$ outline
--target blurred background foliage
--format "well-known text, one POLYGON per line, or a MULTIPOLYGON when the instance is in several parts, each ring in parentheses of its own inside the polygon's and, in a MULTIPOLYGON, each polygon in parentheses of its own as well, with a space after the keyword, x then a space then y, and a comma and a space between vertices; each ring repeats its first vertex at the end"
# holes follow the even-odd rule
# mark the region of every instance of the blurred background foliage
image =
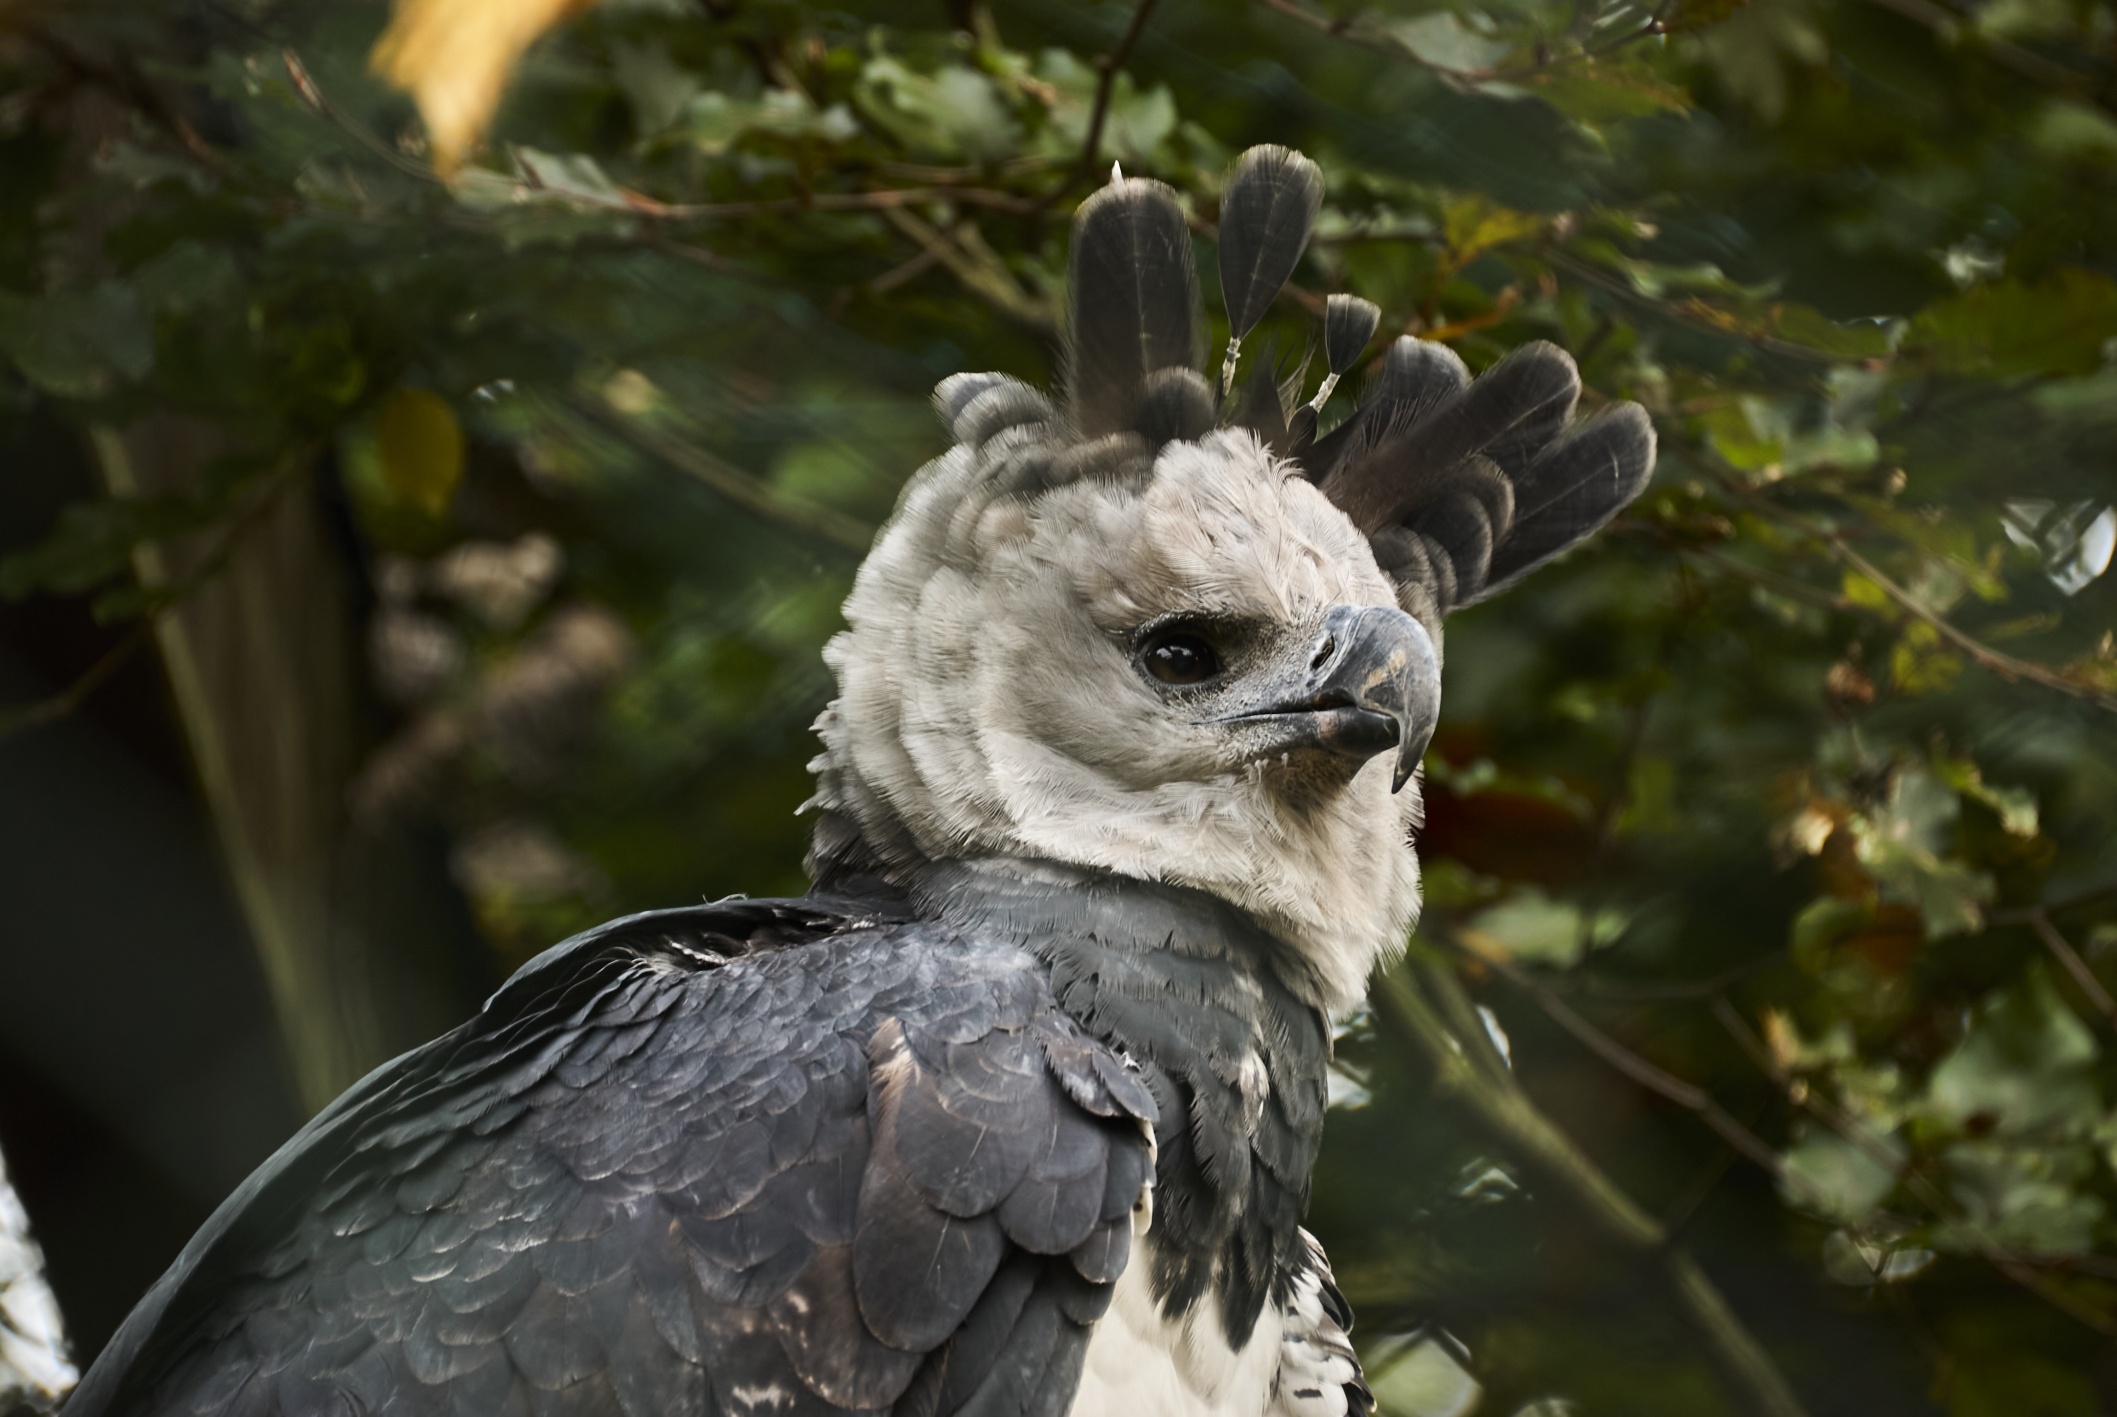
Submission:
POLYGON ((210 1204, 297 1120, 382 1058, 447 1026, 533 951, 613 913, 723 894, 801 891, 808 725, 831 691, 817 655, 873 528, 941 436, 924 403, 935 380, 967 367, 1049 378, 1069 211, 1114 162, 1177 187, 1205 241, 1231 154, 1256 141, 1304 148, 1330 184, 1318 240, 1269 325, 1283 357, 1305 347, 1324 293, 1351 289, 1479 367, 1530 338, 1572 349, 1594 401, 1641 399, 1664 448, 1655 485, 1600 543, 1451 627, 1443 727, 1427 765, 1427 912, 1407 962, 1346 1027, 1312 1222, 1337 1260, 1385 1413, 2089 1413, 2117 1411, 2117 575, 2117 10, 2100 0, 1148 0, 1143 4, 545 0, 407 3, 373 70, 382 6, 301 0, 0 5, 0 681, 0 876, 10 903, 0 975, 0 1127, 85 1360, 210 1204), (147 763, 182 849, 142 837, 147 810, 93 784, 119 759, 147 763))

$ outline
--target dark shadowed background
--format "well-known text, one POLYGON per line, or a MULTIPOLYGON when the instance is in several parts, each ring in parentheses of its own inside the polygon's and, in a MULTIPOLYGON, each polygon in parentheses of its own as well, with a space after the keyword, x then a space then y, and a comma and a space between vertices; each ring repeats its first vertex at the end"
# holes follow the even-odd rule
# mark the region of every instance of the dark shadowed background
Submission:
POLYGON ((1335 1255, 1384 1411, 1398 1417, 1583 1413, 2092 1414, 2117 1408, 2117 575, 2117 10, 2103 0, 1292 0, 819 6, 752 0, 414 0, 392 62, 432 119, 370 70, 379 3, 0 4, 0 1143, 84 1364, 213 1206, 308 1114, 374 1064, 447 1028, 534 951, 613 913, 725 894, 799 892, 810 721, 831 692, 818 655, 869 535, 941 435, 924 402, 935 380, 966 367, 1050 376, 1067 214, 1114 162, 1175 185, 1205 239, 1228 161, 1255 141, 1301 146, 1330 184, 1318 239, 1260 338, 1293 375, 1332 290, 1379 301, 1384 331, 1447 341, 1475 368, 1534 338, 1575 351, 1593 403, 1633 397, 1653 411, 1664 450, 1654 486, 1597 544, 1450 625, 1443 725, 1427 763, 1427 914, 1409 955, 1342 1035, 1335 1111, 1309 1221, 1335 1255), (488 52, 447 28, 452 11, 515 16, 527 53, 488 52))

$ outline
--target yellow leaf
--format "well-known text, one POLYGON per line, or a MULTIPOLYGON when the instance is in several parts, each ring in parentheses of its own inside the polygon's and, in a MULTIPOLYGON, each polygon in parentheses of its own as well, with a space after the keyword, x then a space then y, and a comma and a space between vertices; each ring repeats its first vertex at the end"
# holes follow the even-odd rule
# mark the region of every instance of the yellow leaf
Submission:
POLYGON ((444 176, 453 172, 475 147, 496 108, 512 69, 536 38, 571 14, 587 8, 595 0, 397 0, 391 22, 371 53, 371 64, 378 74, 413 97, 428 131, 434 166, 444 176))
POLYGON ((435 518, 446 512, 461 479, 465 462, 465 442, 462 429, 448 403, 424 389, 399 388, 383 398, 376 421, 376 440, 383 479, 393 494, 435 518))
POLYGON ((1451 258, 1457 267, 1464 265, 1483 251, 1541 233, 1547 225, 1547 218, 1536 214, 1518 211, 1493 202, 1480 192, 1443 202, 1444 235, 1451 249, 1451 258))

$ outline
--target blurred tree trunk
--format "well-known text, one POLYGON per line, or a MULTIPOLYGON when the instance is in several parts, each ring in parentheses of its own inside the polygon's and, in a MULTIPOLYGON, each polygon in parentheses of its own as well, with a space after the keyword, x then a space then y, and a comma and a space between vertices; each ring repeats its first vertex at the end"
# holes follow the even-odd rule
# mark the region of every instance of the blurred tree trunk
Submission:
MULTIPOLYGON (((354 953, 332 935, 332 878, 346 786, 357 763, 353 716, 356 668, 347 597, 302 468, 279 471, 249 523, 139 549, 134 562, 143 587, 181 590, 177 605, 156 617, 155 634, 202 791, 264 972, 301 1098, 311 1111, 320 1107, 384 1056, 384 1029, 354 953)), ((183 492, 222 446, 219 433, 208 426, 155 415, 124 432, 100 429, 93 438, 107 493, 118 499, 183 492)))
MULTIPOLYGON (((96 427, 89 435, 105 492, 114 499, 193 494, 216 460, 233 455, 287 458, 239 500, 233 518, 196 534, 143 543, 133 562, 143 588, 167 593, 171 603, 154 614, 153 631, 204 800, 255 947, 301 1103, 313 1113, 380 1062, 435 1035, 473 1011, 492 974, 466 908, 446 873, 442 845, 416 823, 357 829, 348 817, 347 788, 377 733, 366 696, 350 567, 319 495, 317 452, 240 445, 230 431, 203 419, 157 411, 122 428, 96 427)), ((191 95, 156 84, 122 53, 74 55, 77 66, 111 76, 75 89, 68 104, 69 168, 86 182, 100 153, 150 110, 179 123, 191 95)), ((123 211, 76 209, 75 242, 65 258, 90 272, 107 268, 102 238, 123 211)), ((168 41, 181 50, 195 39, 175 25, 168 41)))
MULTIPOLYGON (((134 560, 143 587, 171 592, 175 602, 155 616, 154 633, 203 796, 254 943, 301 1100, 313 1112, 382 1061, 445 1030, 473 1009, 487 980, 467 914, 442 868, 442 851, 413 825, 357 828, 348 817, 347 789, 375 735, 367 712, 347 566, 325 523, 314 468, 298 463, 272 473, 232 521, 192 536, 143 545, 134 560)), ((219 429, 199 422, 155 414, 124 430, 98 429, 92 437, 106 491, 115 498, 148 497, 187 491, 227 443, 219 429)))

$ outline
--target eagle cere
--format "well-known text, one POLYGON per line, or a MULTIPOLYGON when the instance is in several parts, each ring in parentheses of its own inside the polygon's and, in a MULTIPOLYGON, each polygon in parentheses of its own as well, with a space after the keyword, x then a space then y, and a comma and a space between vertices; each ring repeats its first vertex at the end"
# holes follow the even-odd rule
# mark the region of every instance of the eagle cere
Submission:
MULTIPOLYGON (((451 1417, 783 1417, 888 1411, 910 1417, 1346 1417, 1371 1408, 1324 1252, 1299 1225, 1322 1129, 1332 1016, 1352 1006, 1418 912, 1416 766, 1438 715, 1441 617, 1517 579, 1601 526, 1646 483, 1652 428, 1632 405, 1576 423, 1577 371, 1561 351, 1531 345, 1475 381, 1449 350, 1404 337, 1387 348, 1356 412, 1325 433, 1296 388, 1208 383, 1189 225, 1168 188, 1121 177, 1085 203, 1075 222, 1063 399, 997 374, 956 374, 935 395, 956 445, 914 476, 861 571, 828 656, 840 693, 820 720, 811 895, 660 910, 619 920, 548 950, 509 981, 474 1021, 372 1073, 296 1136, 223 1205, 108 1345, 72 1401, 70 1414, 447 1414, 451 1417)), ((1300 155, 1264 148, 1242 158, 1220 215, 1221 273, 1238 342, 1290 278, 1314 220, 1322 179, 1300 155)), ((1373 335, 1374 306, 1330 301, 1329 377, 1350 371, 1373 335)))

